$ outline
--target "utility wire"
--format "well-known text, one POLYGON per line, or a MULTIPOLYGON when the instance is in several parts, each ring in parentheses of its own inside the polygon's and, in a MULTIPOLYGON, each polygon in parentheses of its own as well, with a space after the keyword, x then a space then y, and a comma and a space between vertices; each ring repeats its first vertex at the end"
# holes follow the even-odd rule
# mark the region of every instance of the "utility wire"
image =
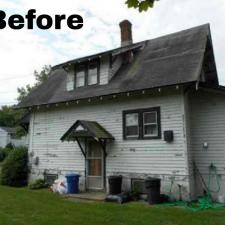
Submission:
POLYGON ((29 77, 33 78, 32 77, 31 75, 27 75, 25 76, 18 76, 6 78, 0 79, 0 81, 12 80, 21 79, 29 77))

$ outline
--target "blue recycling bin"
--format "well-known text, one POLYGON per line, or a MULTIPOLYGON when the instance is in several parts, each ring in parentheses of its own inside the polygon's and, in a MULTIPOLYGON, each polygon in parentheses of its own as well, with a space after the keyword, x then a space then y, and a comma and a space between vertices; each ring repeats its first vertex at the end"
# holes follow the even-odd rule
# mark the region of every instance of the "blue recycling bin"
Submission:
POLYGON ((68 193, 72 194, 80 192, 79 191, 79 176, 81 175, 77 174, 68 174, 65 176, 67 180, 67 185, 68 193))

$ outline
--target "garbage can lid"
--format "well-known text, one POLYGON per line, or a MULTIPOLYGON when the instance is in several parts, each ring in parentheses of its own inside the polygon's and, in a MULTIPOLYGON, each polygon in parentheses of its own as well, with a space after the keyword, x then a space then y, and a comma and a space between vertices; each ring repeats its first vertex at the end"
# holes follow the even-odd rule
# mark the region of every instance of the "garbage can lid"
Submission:
POLYGON ((108 177, 110 178, 108 179, 119 179, 123 177, 120 175, 113 175, 108 177))
POLYGON ((160 181, 162 180, 158 178, 148 177, 147 176, 146 181, 160 181))
POLYGON ((74 173, 69 173, 71 174, 66 174, 65 177, 76 177, 81 175, 74 173))

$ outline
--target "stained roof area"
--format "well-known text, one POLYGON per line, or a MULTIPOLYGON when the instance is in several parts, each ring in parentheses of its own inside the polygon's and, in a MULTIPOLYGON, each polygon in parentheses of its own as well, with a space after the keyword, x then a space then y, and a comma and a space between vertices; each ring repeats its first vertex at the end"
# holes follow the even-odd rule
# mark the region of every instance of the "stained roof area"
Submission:
MULTIPOLYGON (((118 48, 113 54, 119 54, 120 50, 122 52, 127 51, 130 49, 138 49, 134 56, 134 60, 130 63, 122 66, 107 85, 90 86, 85 88, 81 88, 70 91, 66 91, 66 84, 67 74, 62 68, 66 63, 56 66, 47 82, 46 82, 37 88, 18 105, 18 107, 26 107, 70 101, 113 94, 146 89, 156 88, 166 86, 189 83, 198 81, 201 73, 207 44, 210 40, 210 29, 208 24, 207 24, 176 33, 128 46, 125 48, 118 48)), ((218 82, 216 70, 213 74, 213 78, 217 84, 218 82)), ((104 54, 112 54, 112 51, 104 52, 104 54)), ((70 63, 78 61, 79 59, 72 60, 71 59, 70 63)), ((88 56, 79 60, 87 60, 88 56)), ((93 56, 94 57, 101 55, 101 53, 93 56)))
POLYGON ((100 140, 103 139, 109 139, 113 140, 114 138, 107 130, 98 123, 94 121, 91 121, 79 120, 75 122, 61 138, 61 141, 76 141, 77 138, 92 138, 100 140))

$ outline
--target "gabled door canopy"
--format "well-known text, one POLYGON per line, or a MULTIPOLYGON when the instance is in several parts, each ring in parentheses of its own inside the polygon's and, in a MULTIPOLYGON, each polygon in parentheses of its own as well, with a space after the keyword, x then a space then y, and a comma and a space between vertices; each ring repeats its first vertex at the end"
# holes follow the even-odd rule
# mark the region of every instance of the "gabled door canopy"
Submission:
POLYGON ((114 140, 114 137, 104 128, 98 123, 94 121, 77 120, 60 139, 62 142, 65 141, 77 141, 80 148, 84 156, 86 157, 86 153, 81 144, 79 140, 81 138, 85 140, 89 139, 87 138, 92 138, 99 142, 105 153, 105 149, 106 141, 109 140, 114 140))

